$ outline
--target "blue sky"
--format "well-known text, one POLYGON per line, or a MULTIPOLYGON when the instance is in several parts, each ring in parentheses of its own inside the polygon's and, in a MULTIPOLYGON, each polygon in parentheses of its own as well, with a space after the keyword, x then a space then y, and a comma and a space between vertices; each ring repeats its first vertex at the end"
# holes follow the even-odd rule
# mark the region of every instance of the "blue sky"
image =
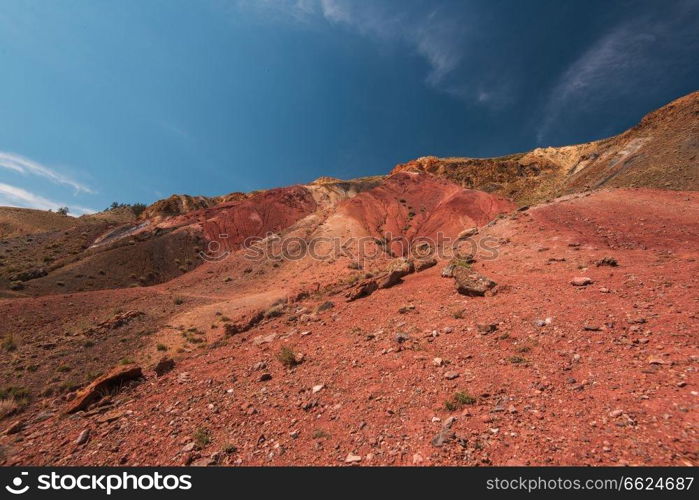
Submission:
POLYGON ((699 87, 699 0, 657 1, 588 1, 246 0, 1 0, 0 13, 0 204, 48 209, 67 204, 75 215, 104 208, 113 201, 149 203, 173 193, 213 195, 307 182, 323 175, 345 178, 385 173, 397 163, 421 156, 495 156, 538 147, 582 142, 615 134, 636 123, 646 112, 699 87))

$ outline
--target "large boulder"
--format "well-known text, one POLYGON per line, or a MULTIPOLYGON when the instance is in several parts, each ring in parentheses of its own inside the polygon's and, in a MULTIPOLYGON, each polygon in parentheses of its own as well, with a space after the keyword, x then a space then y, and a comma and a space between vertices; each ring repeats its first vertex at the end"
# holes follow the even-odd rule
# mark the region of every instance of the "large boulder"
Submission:
POLYGON ((115 368, 107 374, 100 377, 95 380, 79 393, 67 409, 65 413, 73 413, 87 409, 92 404, 98 401, 106 394, 112 391, 118 390, 125 384, 131 381, 141 378, 143 375, 141 366, 133 364, 123 365, 115 368))
POLYGON ((434 258, 422 258, 424 259, 419 259, 415 261, 415 271, 420 272, 436 265, 438 261, 434 258))
POLYGON ((416 271, 414 264, 410 259, 401 258, 393 262, 386 275, 378 280, 378 288, 388 288, 400 283, 403 277, 416 271))
POLYGON ((484 296, 486 292, 494 288, 497 284, 488 278, 466 267, 459 266, 455 266, 452 273, 455 280, 457 290, 460 294, 470 296, 484 296))
POLYGON ((348 302, 356 300, 370 295, 378 289, 378 283, 372 279, 361 282, 350 290, 346 295, 347 300, 348 302))

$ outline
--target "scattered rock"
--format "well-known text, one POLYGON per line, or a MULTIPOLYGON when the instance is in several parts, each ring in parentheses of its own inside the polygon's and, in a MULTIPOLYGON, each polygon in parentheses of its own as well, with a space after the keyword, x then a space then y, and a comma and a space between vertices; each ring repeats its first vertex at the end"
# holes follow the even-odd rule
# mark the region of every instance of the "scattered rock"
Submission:
POLYGON ((361 461, 363 457, 349 453, 346 458, 345 461, 347 463, 357 463, 361 461))
POLYGON ((616 259, 612 257, 605 257, 600 260, 596 262, 596 266, 600 267, 601 266, 617 267, 618 263, 616 259))
POLYGON ((586 277, 575 277, 569 282, 574 286, 581 286, 579 287, 591 285, 593 282, 592 278, 586 277))
POLYGON ((260 345, 269 343, 273 342, 276 338, 276 334, 275 333, 271 333, 267 335, 262 335, 255 337, 252 341, 254 345, 260 345))
POLYGON ((449 371, 444 373, 444 378, 448 380, 452 380, 457 378, 459 377, 459 373, 454 371, 449 371))
POLYGON ((324 384, 320 384, 312 387, 312 393, 315 394, 322 390, 325 387, 324 384))
POLYGON ((73 413, 86 409, 93 403, 102 398, 102 395, 111 390, 120 389, 123 384, 140 378, 143 376, 141 367, 133 364, 121 366, 115 368, 107 374, 98 378, 81 391, 67 409, 65 413, 73 413))
POLYGON ((415 272, 420 272, 432 267, 433 267, 437 264, 437 260, 434 258, 427 258, 421 259, 416 260, 414 265, 415 267, 415 272))
POLYGON ((445 444, 449 442, 455 437, 455 433, 447 427, 443 427, 433 438, 431 442, 434 447, 441 447, 445 444))
POLYGON ((144 315, 145 313, 135 310, 130 310, 115 315, 115 316, 110 319, 103 322, 97 324, 97 327, 103 329, 115 329, 125 325, 133 319, 144 315))
POLYGON ((348 302, 363 298, 370 295, 379 288, 378 284, 375 280, 372 279, 361 282, 346 293, 346 298, 348 302))
POLYGON ((467 268, 459 266, 456 266, 453 271, 453 276, 456 282, 456 289, 460 294, 468 296, 484 296, 486 292, 494 288, 497 284, 488 278, 467 268))
POLYGON ((9 435, 15 434, 19 432, 24 429, 26 423, 22 420, 17 420, 8 426, 5 431, 4 434, 9 435))
POLYGON ((395 338, 396 342, 401 343, 403 343, 411 339, 410 338, 406 333, 401 332, 397 332, 395 338))
POLYGON ((253 313, 249 319, 233 324, 225 324, 225 332, 226 336, 232 336, 238 334, 243 333, 249 330, 255 326, 262 321, 265 317, 265 311, 258 311, 253 313))
POLYGON ((486 324, 482 323, 480 323, 476 325, 478 333, 485 335, 496 331, 498 327, 497 324, 491 323, 486 324))
POLYGON ((401 258, 392 264, 390 269, 387 275, 378 281, 378 288, 389 288, 396 285, 401 282, 403 277, 416 271, 413 261, 403 258, 401 258))
POLYGON ((433 365, 437 367, 439 367, 443 366, 443 362, 442 358, 436 357, 435 357, 432 362, 433 365))
POLYGON ((318 312, 322 312, 333 308, 336 305, 331 301, 325 301, 317 307, 316 311, 318 312))
POLYGON ((164 375, 175 368, 175 361, 167 356, 163 356, 158 362, 154 368, 154 370, 157 376, 160 377, 164 375))
POLYGON ((79 435, 75 442, 76 445, 80 445, 84 444, 89 440, 90 436, 90 430, 88 429, 84 429, 79 435))
POLYGON ((473 236, 477 235, 479 231, 477 227, 473 227, 462 230, 457 236, 457 240, 463 240, 473 236))

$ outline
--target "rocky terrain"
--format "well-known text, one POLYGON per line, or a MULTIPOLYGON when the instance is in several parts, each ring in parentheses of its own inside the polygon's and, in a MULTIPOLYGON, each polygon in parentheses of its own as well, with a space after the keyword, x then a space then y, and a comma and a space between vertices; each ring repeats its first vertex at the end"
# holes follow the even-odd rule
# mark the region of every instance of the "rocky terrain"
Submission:
POLYGON ((697 353, 699 285, 698 92, 649 114, 639 125, 619 136, 585 145, 544 149, 497 159, 442 159, 427 157, 397 166, 389 176, 343 181, 324 177, 310 184, 214 198, 177 195, 147 207, 140 217, 118 220, 103 214, 75 219, 7 209, 0 255, 0 313, 0 464, 9 465, 597 465, 697 465, 697 353))

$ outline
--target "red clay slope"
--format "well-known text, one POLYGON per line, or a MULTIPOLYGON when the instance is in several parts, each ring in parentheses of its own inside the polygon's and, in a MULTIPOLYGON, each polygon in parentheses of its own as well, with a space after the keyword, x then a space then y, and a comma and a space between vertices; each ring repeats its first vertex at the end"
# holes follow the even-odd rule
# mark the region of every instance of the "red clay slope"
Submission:
MULTIPOLYGON (((18 417, 27 425, 16 434, 0 437, 7 464, 22 465, 311 464, 444 464, 685 465, 697 463, 697 354, 699 319, 696 312, 699 262, 699 193, 616 189, 594 193, 516 213, 482 230, 480 236, 500 240, 498 259, 478 261, 473 268, 499 283, 493 296, 467 298, 456 293, 453 280, 440 277, 442 265, 405 277, 403 283, 354 302, 345 302, 342 295, 313 295, 245 333, 180 358, 173 372, 159 378, 147 369, 146 381, 111 398, 100 408, 68 418, 59 416, 68 403, 59 398, 41 400, 18 417), (288 369, 276 358, 283 345, 305 355, 302 364, 288 369), (569 283, 576 276, 590 277, 594 284, 579 288, 569 283), (615 257, 619 267, 596 266, 603 257, 615 257), (76 445, 77 436, 89 428, 89 441, 76 445), (330 299, 335 307, 316 312, 316 306, 330 299), (210 441, 195 443, 195 433, 210 435, 210 441)), ((304 269, 287 263, 259 277, 260 291, 290 279, 301 282, 321 266, 333 266, 338 277, 344 272, 338 262, 304 269)), ((106 291, 94 299, 104 303, 106 291)), ((71 300, 90 299, 88 293, 71 300)), ((139 305, 150 307, 146 296, 139 305)))
POLYGON ((465 189, 449 181, 429 174, 412 172, 402 172, 390 176, 379 186, 342 203, 338 207, 337 212, 338 216, 356 220, 369 236, 377 238, 388 237, 403 237, 410 241, 421 238, 437 239, 439 234, 454 238, 464 229, 483 225, 495 218, 498 214, 510 211, 514 208, 514 204, 506 199, 480 191, 465 189))

